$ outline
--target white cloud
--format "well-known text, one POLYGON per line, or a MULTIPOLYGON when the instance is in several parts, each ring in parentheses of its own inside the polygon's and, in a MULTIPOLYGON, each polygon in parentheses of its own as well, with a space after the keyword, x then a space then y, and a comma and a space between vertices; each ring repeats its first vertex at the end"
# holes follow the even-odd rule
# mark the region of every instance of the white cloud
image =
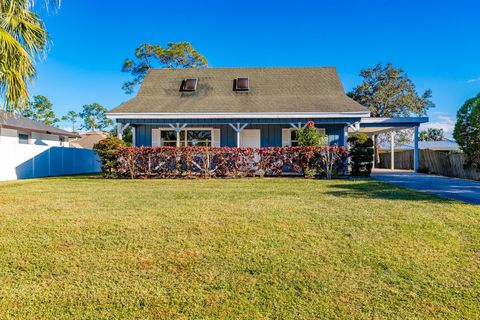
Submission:
POLYGON ((421 125, 421 129, 424 130, 430 128, 436 128, 443 129, 445 133, 451 134, 453 131, 455 124, 455 118, 450 116, 444 116, 446 115, 440 116, 440 115, 436 117, 435 121, 429 122, 421 125))
POLYGON ((474 78, 467 81, 467 83, 471 83, 478 82, 480 81, 480 77, 476 78, 474 78))
POLYGON ((63 126, 61 129, 72 132, 73 130, 74 129, 70 126, 63 126))

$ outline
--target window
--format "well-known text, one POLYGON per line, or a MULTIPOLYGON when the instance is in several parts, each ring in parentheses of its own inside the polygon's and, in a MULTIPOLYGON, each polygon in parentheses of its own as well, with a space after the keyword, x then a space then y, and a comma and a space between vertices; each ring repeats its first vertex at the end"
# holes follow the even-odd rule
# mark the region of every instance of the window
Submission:
MULTIPOLYGON (((180 146, 212 146, 212 129, 187 129, 180 132, 180 146)), ((177 135, 175 131, 171 130, 162 130, 160 135, 161 139, 160 144, 162 146, 177 146, 177 135)))
POLYGON ((193 78, 188 78, 184 80, 182 90, 185 91, 195 91, 197 86, 197 80, 199 79, 193 78))
MULTIPOLYGON (((298 137, 297 130, 293 129, 291 131, 291 146, 299 146, 298 141, 298 137)), ((319 132, 323 133, 325 136, 326 132, 324 128, 316 128, 316 131, 319 132)))
POLYGON ((189 146, 211 146, 212 138, 212 134, 211 130, 186 130, 187 134, 187 139, 186 144, 189 146))
POLYGON ((299 146, 298 141, 298 137, 297 130, 292 130, 291 133, 291 146, 299 146))
POLYGON ((249 89, 249 78, 237 78, 236 81, 236 90, 239 91, 248 91, 249 89))
POLYGON ((19 135, 18 133, 19 144, 29 144, 29 136, 28 134, 24 134, 20 133, 19 135))
MULTIPOLYGON (((161 141, 160 145, 163 146, 176 146, 177 144, 177 136, 175 131, 170 131, 172 130, 166 131, 168 130, 163 131, 162 129, 161 134, 161 141)), ((181 145, 185 145, 181 143, 184 139, 184 131, 183 131, 181 132, 180 133, 181 145)))

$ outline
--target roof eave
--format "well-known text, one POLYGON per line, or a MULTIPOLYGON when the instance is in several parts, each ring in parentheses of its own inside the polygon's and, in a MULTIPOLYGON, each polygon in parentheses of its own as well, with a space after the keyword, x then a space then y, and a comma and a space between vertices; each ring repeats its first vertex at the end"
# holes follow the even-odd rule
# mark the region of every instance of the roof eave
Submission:
POLYGON ((34 132, 38 133, 49 134, 67 137, 71 138, 75 138, 80 136, 79 134, 71 132, 60 130, 43 130, 30 128, 26 127, 16 126, 5 124, 0 124, 0 127, 3 128, 12 129, 29 132, 34 132))
POLYGON ((113 119, 294 119, 317 118, 363 118, 370 117, 370 113, 362 111, 363 112, 298 112, 264 113, 110 113, 112 112, 106 114, 108 118, 113 119))

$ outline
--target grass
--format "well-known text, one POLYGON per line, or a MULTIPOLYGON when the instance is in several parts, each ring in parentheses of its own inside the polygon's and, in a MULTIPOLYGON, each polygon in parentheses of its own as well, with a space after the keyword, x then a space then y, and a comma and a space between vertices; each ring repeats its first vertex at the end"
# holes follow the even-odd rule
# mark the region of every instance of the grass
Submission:
POLYGON ((154 181, 104 180, 98 177, 67 177, 0 183, 0 319, 102 319, 243 318, 312 319, 317 318, 396 319, 430 318, 461 319, 480 318, 480 207, 434 197, 370 180, 348 181, 329 181, 294 179, 196 180, 158 180, 154 181))

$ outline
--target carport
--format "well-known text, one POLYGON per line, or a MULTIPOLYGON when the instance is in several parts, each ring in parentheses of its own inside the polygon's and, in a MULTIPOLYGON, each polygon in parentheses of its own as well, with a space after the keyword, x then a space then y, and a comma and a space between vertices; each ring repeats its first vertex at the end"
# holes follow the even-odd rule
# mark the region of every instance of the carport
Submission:
POLYGON ((413 129, 414 162, 413 164, 414 172, 418 173, 419 151, 418 143, 419 141, 419 126, 423 123, 427 123, 429 119, 426 117, 412 117, 390 118, 379 118, 370 117, 366 118, 362 118, 360 122, 354 123, 349 126, 348 134, 361 132, 366 134, 373 139, 380 134, 385 133, 390 133, 391 168, 391 170, 395 170, 394 164, 395 142, 395 132, 406 129, 413 129))

